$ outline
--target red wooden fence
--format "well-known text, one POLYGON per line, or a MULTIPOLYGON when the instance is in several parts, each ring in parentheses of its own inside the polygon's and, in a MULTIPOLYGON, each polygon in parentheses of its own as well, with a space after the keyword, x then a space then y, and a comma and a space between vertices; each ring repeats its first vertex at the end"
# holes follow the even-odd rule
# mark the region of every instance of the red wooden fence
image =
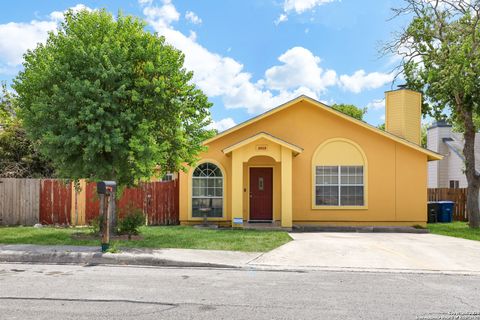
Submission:
MULTIPOLYGON (((39 222, 48 225, 56 224, 67 225, 88 223, 99 215, 99 208, 98 197, 96 193, 96 183, 81 183, 82 189, 78 193, 73 189, 71 184, 65 180, 55 179, 0 179, 0 225, 32 225, 39 222), (72 213, 74 213, 75 221, 72 221, 72 213)), ((146 216, 146 222, 150 225, 167 225, 179 223, 179 184, 177 179, 172 181, 144 183, 137 187, 125 189, 117 204, 117 211, 120 217, 124 216, 130 208, 139 208, 146 216)))
POLYGON ((85 214, 85 219, 86 223, 90 224, 91 221, 99 215, 99 203, 98 196, 96 190, 96 183, 87 183, 86 188, 86 193, 85 214))
POLYGON ((70 224, 71 216, 71 184, 62 180, 44 179, 40 181, 40 203, 39 222, 42 224, 70 224))
MULTIPOLYGON (((139 186, 134 188, 126 188, 117 202, 117 210, 119 217, 123 217, 127 212, 129 208, 136 208, 141 210, 146 216, 148 225, 171 225, 179 223, 179 184, 177 180, 162 182, 153 182, 143 183, 139 186)), ((88 183, 86 189, 86 201, 85 218, 87 223, 99 216, 99 203, 95 183, 88 183)))

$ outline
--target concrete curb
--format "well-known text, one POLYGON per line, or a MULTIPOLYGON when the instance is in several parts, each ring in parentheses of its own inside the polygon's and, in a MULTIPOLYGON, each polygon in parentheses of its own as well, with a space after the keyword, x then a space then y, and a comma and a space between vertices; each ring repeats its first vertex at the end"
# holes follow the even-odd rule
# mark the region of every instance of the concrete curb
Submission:
POLYGON ((176 267, 193 267, 226 268, 238 268, 238 266, 223 264, 203 262, 180 261, 161 258, 148 254, 114 253, 88 252, 63 252, 59 251, 46 253, 45 251, 41 253, 24 251, 5 250, 0 252, 0 262, 7 263, 35 263, 58 264, 73 264, 96 265, 101 265, 105 264, 112 265, 134 265, 153 266, 176 267))
POLYGON ((428 229, 417 228, 409 227, 395 227, 373 226, 361 226, 357 227, 347 226, 294 226, 292 232, 345 232, 368 233, 402 233, 421 234, 425 234, 429 233, 428 229))
POLYGON ((23 251, 0 251, 0 263, 19 263, 42 264, 73 265, 82 265, 91 266, 100 265, 123 266, 166 267, 189 268, 210 268, 236 270, 280 272, 285 272, 302 273, 316 271, 341 272, 384 273, 432 274, 457 275, 480 275, 480 271, 468 270, 446 270, 424 269, 382 268, 347 267, 323 266, 291 266, 277 265, 257 264, 253 262, 242 265, 232 265, 212 263, 179 261, 167 259, 160 259, 147 254, 111 253, 105 253, 97 252, 93 253, 77 252, 69 252, 35 253, 23 251))

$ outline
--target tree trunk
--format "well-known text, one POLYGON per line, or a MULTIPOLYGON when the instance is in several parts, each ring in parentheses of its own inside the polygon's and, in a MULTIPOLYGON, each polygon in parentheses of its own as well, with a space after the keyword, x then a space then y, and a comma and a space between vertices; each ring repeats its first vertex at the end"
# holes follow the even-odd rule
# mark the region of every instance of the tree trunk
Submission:
POLYGON ((475 166, 475 150, 474 150, 476 130, 473 121, 472 113, 466 110, 462 114, 465 128, 464 135, 464 147, 463 151, 465 159, 465 171, 468 184, 467 189, 467 211, 469 222, 469 226, 472 228, 479 228, 480 224, 479 198, 480 176, 477 172, 475 166))

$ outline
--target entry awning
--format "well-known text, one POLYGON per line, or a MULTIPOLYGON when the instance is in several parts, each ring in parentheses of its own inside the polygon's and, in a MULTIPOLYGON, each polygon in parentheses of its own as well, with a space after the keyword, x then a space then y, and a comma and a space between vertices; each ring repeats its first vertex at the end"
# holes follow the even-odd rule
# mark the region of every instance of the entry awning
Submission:
POLYGON ((303 152, 303 148, 297 146, 293 144, 265 132, 261 132, 244 140, 238 142, 222 150, 224 154, 229 154, 233 151, 251 143, 263 138, 277 144, 292 150, 293 155, 296 156, 303 152))

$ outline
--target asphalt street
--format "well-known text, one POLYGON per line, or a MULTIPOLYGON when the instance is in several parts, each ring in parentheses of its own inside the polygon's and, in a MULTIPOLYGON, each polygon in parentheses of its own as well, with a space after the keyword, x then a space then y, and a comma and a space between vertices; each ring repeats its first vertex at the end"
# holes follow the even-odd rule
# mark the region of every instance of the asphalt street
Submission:
POLYGON ((480 319, 480 275, 449 275, 441 274, 320 271, 270 271, 246 270, 102 266, 7 264, 0 264, 0 319, 240 319, 480 319))

